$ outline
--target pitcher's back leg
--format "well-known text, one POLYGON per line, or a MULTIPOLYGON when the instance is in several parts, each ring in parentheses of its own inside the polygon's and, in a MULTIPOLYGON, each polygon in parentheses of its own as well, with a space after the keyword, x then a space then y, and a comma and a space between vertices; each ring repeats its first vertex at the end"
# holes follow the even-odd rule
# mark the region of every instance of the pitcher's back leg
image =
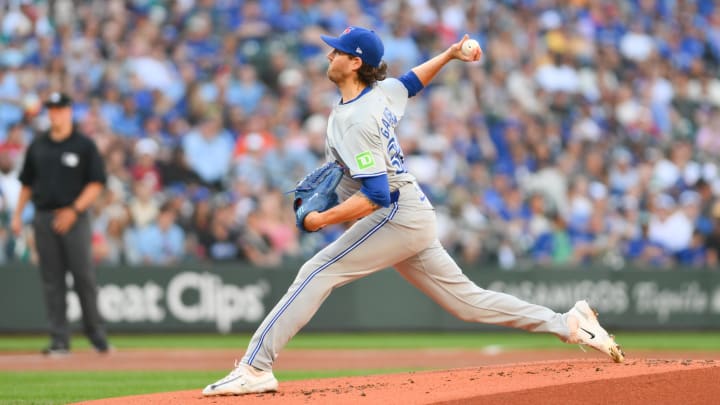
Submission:
POLYGON ((568 337, 568 329, 566 324, 565 315, 557 313, 546 307, 529 303, 511 295, 481 288, 468 278, 437 240, 431 246, 414 256, 395 265, 396 270, 413 285, 422 291, 450 313, 463 321, 500 325, 536 332, 552 333, 564 340, 568 337))

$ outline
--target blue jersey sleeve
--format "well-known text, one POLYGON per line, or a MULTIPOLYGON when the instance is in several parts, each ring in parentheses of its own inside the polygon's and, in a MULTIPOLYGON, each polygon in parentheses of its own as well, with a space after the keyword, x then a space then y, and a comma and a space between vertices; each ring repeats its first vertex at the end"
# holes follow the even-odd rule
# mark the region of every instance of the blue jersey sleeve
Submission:
POLYGON ((391 201, 387 174, 384 173, 379 175, 370 177, 365 177, 361 178, 362 184, 360 191, 369 199, 376 204, 384 207, 388 207, 391 201))
POLYGON ((422 83, 414 72, 410 70, 399 78, 398 80, 405 86, 408 91, 408 98, 412 97, 421 91, 424 87, 422 83))

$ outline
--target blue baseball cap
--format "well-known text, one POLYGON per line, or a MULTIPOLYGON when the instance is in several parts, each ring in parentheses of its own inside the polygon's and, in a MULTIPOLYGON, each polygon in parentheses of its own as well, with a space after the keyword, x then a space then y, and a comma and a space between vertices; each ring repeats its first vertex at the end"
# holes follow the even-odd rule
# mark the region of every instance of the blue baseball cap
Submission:
POLYGON ((365 63, 374 67, 379 67, 381 63, 384 52, 384 47, 380 38, 374 31, 360 27, 350 26, 344 30, 340 36, 336 37, 321 35, 321 39, 330 46, 345 53, 359 57, 365 63))

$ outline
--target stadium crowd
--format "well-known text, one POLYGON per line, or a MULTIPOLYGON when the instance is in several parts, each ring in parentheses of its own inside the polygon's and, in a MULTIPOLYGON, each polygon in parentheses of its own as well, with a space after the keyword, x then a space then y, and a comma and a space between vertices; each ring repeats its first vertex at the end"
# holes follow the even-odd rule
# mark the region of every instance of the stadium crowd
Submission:
MULTIPOLYGON (((296 230, 288 191, 307 172, 323 162, 326 117, 339 96, 325 75, 327 47, 320 41, 320 33, 338 34, 348 25, 371 27, 383 37, 390 76, 397 76, 467 34, 479 40, 485 52, 481 63, 448 65, 438 78, 412 101, 397 130, 408 166, 436 206, 442 243, 461 261, 518 269, 596 264, 621 269, 631 264, 656 269, 676 266, 717 268, 720 241, 720 8, 711 0, 515 0, 481 1, 459 0, 175 0, 7 0, 0 15, 0 262, 35 260, 30 226, 17 238, 6 226, 21 187, 17 178, 25 148, 35 134, 48 126, 41 102, 51 91, 64 91, 73 97, 76 124, 99 145, 108 173, 107 190, 94 207, 93 252, 101 264, 168 265, 191 261, 247 261, 270 268, 291 257, 307 257, 339 234, 337 227, 302 235, 296 230)), ((33 215, 31 207, 22 215, 28 223, 33 215)))

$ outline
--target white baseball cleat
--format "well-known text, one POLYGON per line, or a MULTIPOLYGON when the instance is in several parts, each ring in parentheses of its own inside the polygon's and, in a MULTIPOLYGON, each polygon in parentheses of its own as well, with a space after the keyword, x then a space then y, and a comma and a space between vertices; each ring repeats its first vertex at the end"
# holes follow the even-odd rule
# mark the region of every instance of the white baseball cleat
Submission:
POLYGON ((624 353, 619 344, 616 343, 613 335, 609 335, 607 331, 599 324, 596 311, 590 307, 586 301, 582 300, 577 302, 574 306, 568 313, 567 322, 570 334, 566 342, 574 344, 587 345, 594 349, 611 357, 614 362, 620 363, 624 361, 624 353))
POLYGON ((278 387, 278 382, 271 371, 260 371, 246 364, 236 362, 235 367, 226 377, 214 383, 207 386, 201 393, 205 396, 238 395, 252 393, 259 393, 276 391, 278 387))

